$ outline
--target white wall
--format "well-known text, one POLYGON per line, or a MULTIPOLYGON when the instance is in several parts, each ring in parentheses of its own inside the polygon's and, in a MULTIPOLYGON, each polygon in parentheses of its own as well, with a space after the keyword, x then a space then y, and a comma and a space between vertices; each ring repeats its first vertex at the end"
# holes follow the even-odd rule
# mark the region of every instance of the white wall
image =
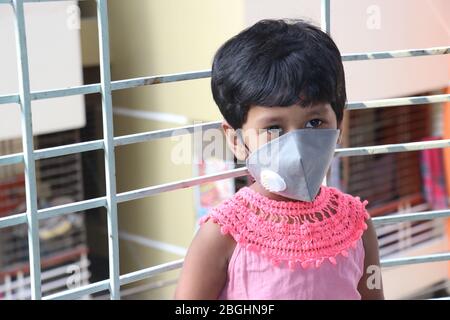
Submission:
MULTIPOLYGON (((341 1, 331 0, 331 34, 342 54, 359 52, 425 48, 437 46, 447 46, 450 42, 450 0, 351 0, 341 1)), ((436 56, 394 59, 372 61, 344 62, 346 74, 348 101, 406 96, 430 90, 441 89, 449 84, 450 55, 445 55, 436 56)), ((245 19, 248 26, 263 18, 304 18, 311 19, 320 25, 320 9, 321 1, 301 0, 280 0, 275 2, 270 0, 245 0, 245 19)))
MULTIPOLYGON (((35 91, 82 85, 82 70, 79 31, 76 24, 78 15, 73 12, 75 1, 25 4, 25 11, 31 90, 35 91)), ((32 102, 33 118, 33 134, 42 134, 83 127, 85 123, 84 102, 83 95, 73 96, 32 102)), ((12 7, 8 5, 0 5, 0 95, 18 93, 18 85, 14 19, 12 7)), ((21 137, 20 112, 18 104, 2 104, 0 108, 0 140, 21 137)))

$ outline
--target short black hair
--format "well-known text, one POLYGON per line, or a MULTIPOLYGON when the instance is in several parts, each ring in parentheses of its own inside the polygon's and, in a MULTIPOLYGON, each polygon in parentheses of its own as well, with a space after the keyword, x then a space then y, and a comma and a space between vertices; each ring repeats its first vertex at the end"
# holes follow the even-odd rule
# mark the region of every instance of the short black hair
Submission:
POLYGON ((270 106, 289 106, 297 103, 303 107, 309 106, 313 103, 330 103, 335 113, 338 124, 342 121, 346 100, 345 76, 340 51, 330 36, 312 24, 302 19, 265 19, 244 30, 227 41, 218 49, 213 60, 211 79, 211 86, 213 97, 225 120, 235 129, 241 128, 246 121, 247 114, 251 105, 270 106))

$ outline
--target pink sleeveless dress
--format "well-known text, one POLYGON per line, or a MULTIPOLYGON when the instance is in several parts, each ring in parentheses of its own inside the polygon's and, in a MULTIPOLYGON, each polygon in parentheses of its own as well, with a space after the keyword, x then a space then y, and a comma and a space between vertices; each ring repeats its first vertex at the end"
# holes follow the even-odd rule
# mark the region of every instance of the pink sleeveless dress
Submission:
POLYGON ((226 283, 218 298, 223 300, 252 299, 258 300, 269 299, 301 300, 312 299, 362 299, 356 287, 363 274, 364 264, 364 250, 362 236, 368 225, 364 221, 370 217, 365 208, 368 202, 344 193, 333 187, 321 186, 320 192, 313 202, 291 201, 278 201, 270 199, 247 187, 242 188, 232 197, 211 210, 200 222, 201 225, 209 219, 220 225, 222 234, 230 234, 237 243, 229 263, 226 283))

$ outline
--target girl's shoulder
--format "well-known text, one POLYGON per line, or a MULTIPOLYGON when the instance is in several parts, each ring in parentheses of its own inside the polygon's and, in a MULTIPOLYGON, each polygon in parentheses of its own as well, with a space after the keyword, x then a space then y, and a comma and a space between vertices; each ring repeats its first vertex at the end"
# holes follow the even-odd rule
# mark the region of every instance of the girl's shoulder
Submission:
POLYGON ((225 234, 226 225, 232 221, 236 219, 240 219, 248 208, 248 204, 245 200, 245 188, 246 187, 242 188, 231 197, 223 201, 214 207, 210 209, 208 213, 200 219, 199 224, 202 225, 211 219, 215 223, 220 225, 223 227, 222 232, 225 234))

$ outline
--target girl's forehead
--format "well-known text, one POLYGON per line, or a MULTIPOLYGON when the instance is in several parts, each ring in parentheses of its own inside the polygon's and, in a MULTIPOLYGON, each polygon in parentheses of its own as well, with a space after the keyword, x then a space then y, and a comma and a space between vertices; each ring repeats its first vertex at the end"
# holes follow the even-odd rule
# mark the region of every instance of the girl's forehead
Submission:
POLYGON ((302 107, 298 105, 286 106, 269 106, 271 107, 263 106, 251 106, 248 112, 247 121, 261 121, 274 120, 294 117, 296 118, 309 116, 316 115, 320 115, 325 116, 331 112, 332 114, 332 109, 330 103, 319 103, 306 107, 302 107))

